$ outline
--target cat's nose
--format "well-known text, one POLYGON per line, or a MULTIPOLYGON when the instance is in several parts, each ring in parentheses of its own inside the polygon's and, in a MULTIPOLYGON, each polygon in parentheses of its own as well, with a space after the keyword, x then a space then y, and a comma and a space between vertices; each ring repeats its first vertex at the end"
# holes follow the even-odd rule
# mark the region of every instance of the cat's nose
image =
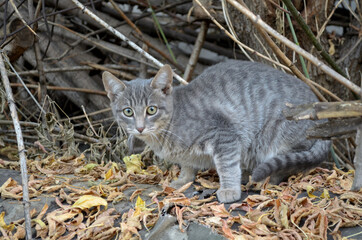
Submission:
POLYGON ((137 132, 142 133, 144 129, 144 127, 141 127, 136 129, 139 131, 137 132))

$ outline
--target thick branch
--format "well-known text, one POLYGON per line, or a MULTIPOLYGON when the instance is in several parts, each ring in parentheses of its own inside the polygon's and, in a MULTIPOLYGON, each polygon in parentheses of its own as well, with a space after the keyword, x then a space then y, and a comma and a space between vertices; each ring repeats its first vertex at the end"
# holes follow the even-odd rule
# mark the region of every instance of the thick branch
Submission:
POLYGON ((357 129, 360 124, 362 124, 362 118, 349 118, 347 119, 333 119, 327 122, 320 124, 317 125, 310 129, 308 129, 306 133, 308 138, 336 139, 339 138, 347 138, 356 133, 357 129))
POLYGON ((283 112, 287 119, 294 120, 310 119, 313 120, 334 118, 358 117, 362 116, 362 102, 358 101, 351 102, 320 102, 311 104, 299 105, 298 106, 288 105, 289 108, 285 109, 283 112))

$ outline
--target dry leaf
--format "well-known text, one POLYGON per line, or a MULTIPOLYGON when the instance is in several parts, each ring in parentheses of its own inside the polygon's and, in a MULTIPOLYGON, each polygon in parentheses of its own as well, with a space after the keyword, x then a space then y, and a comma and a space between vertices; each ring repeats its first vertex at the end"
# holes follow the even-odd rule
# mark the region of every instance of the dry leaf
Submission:
POLYGON ((6 230, 11 231, 13 230, 15 226, 14 224, 9 224, 8 226, 5 222, 4 217, 5 216, 5 212, 2 212, 0 215, 0 227, 6 230))
POLYGON ((143 173, 142 167, 144 166, 143 162, 140 160, 142 159, 140 154, 136 154, 136 155, 127 156, 123 158, 123 160, 125 164, 127 169, 127 173, 135 174, 139 173, 143 173))
POLYGON ((72 206, 74 208, 86 209, 90 209, 92 207, 104 205, 106 209, 108 205, 106 200, 100 197, 98 197, 91 195, 83 195, 85 196, 81 196, 72 206))
POLYGON ((212 182, 203 178, 200 178, 196 179, 196 182, 200 183, 203 187, 210 189, 218 189, 220 188, 220 184, 217 182, 212 182))

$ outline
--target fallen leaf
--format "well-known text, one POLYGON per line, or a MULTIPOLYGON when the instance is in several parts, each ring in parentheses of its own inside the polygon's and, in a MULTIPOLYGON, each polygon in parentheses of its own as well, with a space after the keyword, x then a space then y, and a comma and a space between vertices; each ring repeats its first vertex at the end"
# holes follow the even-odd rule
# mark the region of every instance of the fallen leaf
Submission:
POLYGON ((220 204, 218 205, 211 205, 210 207, 212 211, 214 216, 223 217, 229 217, 230 215, 230 213, 225 209, 224 204, 220 204))
POLYGON ((324 199, 327 198, 325 199, 330 199, 330 197, 329 193, 327 189, 324 189, 322 195, 321 193, 320 198, 324 199))
POLYGON ((4 217, 5 216, 5 212, 2 212, 0 215, 0 227, 6 230, 11 231, 13 230, 15 226, 14 224, 9 224, 8 226, 5 222, 4 217))
POLYGON ((313 186, 309 185, 307 187, 307 193, 309 198, 317 198, 317 196, 312 193, 316 190, 315 189, 313 186))
POLYGON ((95 196, 91 195, 83 195, 85 196, 81 196, 72 206, 74 208, 87 209, 88 209, 92 207, 104 205, 106 209, 108 205, 106 200, 100 197, 95 196))
POLYGON ((220 188, 220 184, 217 182, 212 182, 206 179, 202 178, 198 178, 197 180, 196 178, 196 182, 200 183, 203 187, 210 189, 218 189, 220 188))
POLYGON ((124 157, 123 160, 126 166, 127 172, 128 173, 135 174, 139 173, 143 173, 142 168, 144 164, 143 163, 141 160, 142 159, 140 154, 135 154, 137 155, 132 154, 134 155, 124 157))

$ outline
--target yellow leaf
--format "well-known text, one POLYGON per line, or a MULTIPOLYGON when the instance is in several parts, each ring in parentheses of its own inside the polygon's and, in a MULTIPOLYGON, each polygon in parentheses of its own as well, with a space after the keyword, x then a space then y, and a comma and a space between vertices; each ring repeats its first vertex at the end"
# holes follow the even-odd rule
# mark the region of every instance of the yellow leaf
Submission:
POLYGON ((323 193, 320 195, 321 196, 319 197, 324 199, 325 198, 330 199, 330 197, 329 193, 327 189, 324 189, 323 193))
POLYGON ((135 174, 139 173, 143 173, 142 166, 143 168, 143 163, 141 160, 141 155, 139 154, 132 154, 134 155, 124 157, 123 160, 126 166, 127 172, 128 173, 135 174))
POLYGON ((104 199, 100 197, 89 195, 85 195, 81 197, 71 206, 74 208, 86 209, 90 209, 89 208, 102 205, 106 207, 104 208, 107 208, 107 201, 104 199))
POLYGON ((32 221, 38 224, 41 228, 42 229, 43 229, 47 226, 46 225, 41 219, 33 219, 32 221))
POLYGON ((145 211, 149 212, 153 210, 152 208, 146 208, 146 204, 144 200, 139 196, 138 195, 135 207, 135 211, 133 215, 133 216, 137 216, 141 214, 143 212, 147 212, 145 211))
POLYGON ((15 225, 13 224, 7 225, 5 222, 4 218, 5 212, 2 212, 0 215, 0 227, 6 230, 8 230, 12 231, 14 229, 15 225))
POLYGON ((99 165, 94 163, 90 163, 82 167, 76 169, 75 172, 78 173, 88 173, 92 170, 97 166, 99 165))
POLYGON ((317 196, 312 193, 316 190, 315 189, 314 187, 309 185, 308 187, 307 185, 307 193, 310 198, 316 198, 317 196))
POLYGON ((85 165, 84 168, 86 171, 90 171, 97 166, 98 166, 98 164, 92 163, 85 165))
POLYGON ((111 169, 113 168, 109 169, 105 175, 105 178, 104 176, 105 180, 106 180, 110 179, 113 175, 113 169, 111 169))
POLYGON ((333 39, 329 39, 328 41, 329 45, 329 48, 328 53, 333 56, 335 53, 335 46, 332 40, 333 39))
POLYGON ((112 169, 117 170, 115 171, 119 171, 119 167, 117 163, 113 162, 112 163, 112 169))

